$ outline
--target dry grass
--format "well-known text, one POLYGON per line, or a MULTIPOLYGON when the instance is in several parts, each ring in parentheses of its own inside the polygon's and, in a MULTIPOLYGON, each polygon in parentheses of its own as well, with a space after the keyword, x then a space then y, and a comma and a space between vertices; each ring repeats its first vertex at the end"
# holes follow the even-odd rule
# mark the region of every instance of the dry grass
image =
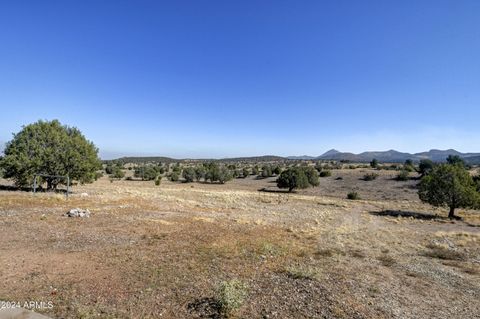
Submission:
POLYGON ((384 185, 390 176, 382 170, 377 180, 366 183, 358 179, 370 170, 336 170, 321 182, 332 186, 334 194, 324 186, 291 194, 257 192, 268 180, 238 180, 222 185, 172 183, 164 180, 159 187, 152 182, 109 181, 104 179, 90 185, 78 186, 68 201, 61 195, 0 191, 0 300, 53 300, 55 309, 44 311, 50 316, 68 318, 220 318, 225 315, 217 288, 235 280, 248 286, 248 296, 228 293, 239 301, 228 314, 246 318, 309 318, 316 317, 339 318, 422 318, 437 317, 468 318, 480 311, 476 297, 480 292, 478 265, 480 231, 478 212, 462 210, 463 221, 445 222, 441 219, 415 218, 424 214, 444 216, 446 212, 425 206, 393 184, 384 185), (366 185, 365 200, 351 201, 344 199, 345 189, 354 189, 358 183, 366 185), (89 219, 69 219, 61 215, 72 207, 88 208, 93 214, 89 219), (371 213, 384 211, 413 212, 418 214, 392 216, 371 213))

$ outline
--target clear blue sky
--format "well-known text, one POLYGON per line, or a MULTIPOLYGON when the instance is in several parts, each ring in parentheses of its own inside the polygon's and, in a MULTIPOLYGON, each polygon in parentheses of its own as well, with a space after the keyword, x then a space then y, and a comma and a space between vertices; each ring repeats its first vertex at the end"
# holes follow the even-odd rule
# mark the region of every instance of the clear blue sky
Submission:
POLYGON ((320 1, 30 1, 0 1, 0 141, 5 142, 25 124, 41 119, 58 119, 63 123, 79 127, 100 149, 103 157, 131 154, 145 155, 154 154, 178 157, 216 157, 271 154, 284 155, 318 155, 331 148, 354 152, 392 149, 413 152, 437 148, 455 148, 461 151, 480 151, 480 1, 410 0, 346 1, 340 0, 320 1))

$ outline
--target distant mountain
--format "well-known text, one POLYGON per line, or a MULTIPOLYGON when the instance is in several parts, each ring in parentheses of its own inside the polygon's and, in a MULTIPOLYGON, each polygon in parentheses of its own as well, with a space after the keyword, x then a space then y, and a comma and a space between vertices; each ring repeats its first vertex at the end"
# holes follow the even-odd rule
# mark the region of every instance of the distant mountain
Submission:
POLYGON ((446 150, 436 150, 434 149, 427 152, 415 153, 417 154, 404 153, 394 150, 371 152, 365 152, 358 154, 343 152, 339 152, 335 150, 329 151, 316 159, 324 160, 328 160, 360 162, 369 162, 375 158, 380 162, 395 163, 402 163, 409 159, 417 162, 423 159, 429 159, 435 162, 444 162, 449 155, 457 155, 464 159, 471 164, 476 164, 480 163, 480 153, 462 153, 452 149, 446 150))
POLYGON ((470 156, 464 157, 464 159, 468 164, 475 165, 479 165, 480 163, 480 155, 474 155, 470 156))
POLYGON ((229 158, 217 159, 213 161, 230 162, 273 162, 289 160, 285 157, 283 157, 272 155, 266 155, 264 156, 259 156, 245 157, 229 158))
POLYGON ((286 157, 286 159, 291 160, 312 160, 317 158, 313 156, 304 155, 300 155, 302 156, 290 156, 286 157))
POLYGON ((335 156, 335 155, 340 153, 339 151, 335 149, 331 149, 320 156, 321 157, 335 156))
POLYGON ((181 161, 182 160, 172 159, 174 158, 156 156, 140 157, 128 156, 130 157, 122 157, 117 159, 109 160, 104 161, 107 162, 111 161, 120 162, 124 164, 129 163, 136 163, 134 164, 141 163, 156 163, 160 162, 164 163, 168 163, 181 161))
POLYGON ((316 157, 306 155, 283 157, 271 155, 246 157, 215 159, 177 159, 166 157, 124 157, 114 160, 124 163, 156 163, 160 162, 164 163, 179 162, 205 162, 209 161, 230 162, 247 162, 251 163, 260 162, 277 162, 291 160, 330 160, 339 161, 362 162, 369 162, 376 158, 379 162, 390 163, 402 163, 409 159, 413 161, 418 162, 423 159, 429 159, 435 162, 445 162, 448 155, 457 155, 464 159, 468 164, 480 164, 480 153, 462 153, 452 149, 446 150, 438 150, 434 149, 426 152, 415 153, 415 154, 400 152, 395 150, 381 151, 371 151, 358 154, 343 152, 333 149, 328 151, 320 156, 316 157))
POLYGON ((163 157, 159 156, 135 157, 130 156, 128 157, 123 157, 116 159, 110 160, 106 160, 103 162, 109 162, 111 161, 120 162, 124 164, 129 163, 141 164, 150 163, 156 163, 189 162, 207 162, 211 161, 230 162, 269 162, 284 161, 288 158, 278 156, 270 155, 266 155, 264 156, 240 157, 234 158, 212 159, 178 159, 167 157, 163 157))
POLYGON ((438 162, 445 161, 446 158, 450 155, 456 155, 462 157, 467 154, 463 154, 453 149, 443 150, 431 149, 433 150, 431 150, 427 152, 423 152, 414 154, 416 156, 417 156, 422 159, 429 159, 433 161, 438 162))

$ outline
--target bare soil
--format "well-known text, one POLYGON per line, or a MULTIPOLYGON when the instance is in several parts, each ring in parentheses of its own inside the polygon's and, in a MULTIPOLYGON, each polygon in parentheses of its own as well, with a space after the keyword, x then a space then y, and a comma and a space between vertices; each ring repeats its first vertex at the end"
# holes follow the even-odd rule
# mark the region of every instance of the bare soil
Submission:
POLYGON ((223 318, 216 290, 222 281, 238 279, 248 286, 248 297, 232 317, 242 318, 479 318, 480 311, 480 215, 478 211, 458 210, 462 220, 449 221, 445 209, 435 209, 418 201, 414 180, 403 182, 392 180, 397 172, 383 171, 377 180, 367 182, 360 179, 369 169, 334 170, 332 177, 322 178, 320 187, 291 194, 278 191, 271 179, 239 179, 225 184, 173 183, 164 180, 159 187, 152 182, 99 180, 93 184, 73 187, 74 193, 68 200, 61 194, 1 190, 0 198, 0 301, 53 301, 54 307, 39 312, 55 318, 223 318), (76 206, 92 211, 91 218, 66 218, 63 213, 76 206), (363 200, 353 201, 345 199, 350 190, 357 190, 363 200))

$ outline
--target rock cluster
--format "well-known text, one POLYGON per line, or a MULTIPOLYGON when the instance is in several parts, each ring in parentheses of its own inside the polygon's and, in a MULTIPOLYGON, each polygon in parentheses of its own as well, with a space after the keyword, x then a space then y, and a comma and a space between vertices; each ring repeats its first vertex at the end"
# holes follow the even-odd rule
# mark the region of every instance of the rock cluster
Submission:
POLYGON ((86 218, 90 217, 90 212, 87 208, 86 210, 78 208, 74 208, 64 214, 65 216, 70 217, 75 217, 86 218))

